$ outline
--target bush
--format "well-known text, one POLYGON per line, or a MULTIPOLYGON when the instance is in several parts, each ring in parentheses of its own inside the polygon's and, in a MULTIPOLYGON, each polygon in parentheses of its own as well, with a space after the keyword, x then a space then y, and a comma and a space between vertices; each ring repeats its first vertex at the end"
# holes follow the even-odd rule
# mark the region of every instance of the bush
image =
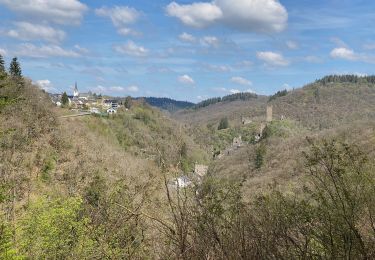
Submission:
POLYGON ((20 240, 20 244, 23 252, 33 259, 62 259, 71 258, 74 252, 83 240, 85 221, 81 214, 82 208, 82 202, 80 198, 56 199, 52 199, 42 198, 31 205, 19 228, 21 229, 20 240))
POLYGON ((263 166, 264 162, 264 158, 266 154, 266 146, 263 144, 261 144, 256 148, 255 153, 255 167, 256 169, 260 169, 263 166))
POLYGON ((285 88, 285 90, 279 91, 273 95, 269 97, 269 100, 267 101, 272 102, 270 101, 274 100, 279 97, 285 96, 289 93, 288 92, 285 88))
POLYGON ((222 118, 218 126, 218 130, 226 129, 230 127, 229 126, 228 118, 224 117, 226 118, 222 118))
POLYGON ((142 107, 136 107, 134 114, 135 112, 134 118, 138 120, 141 120, 144 124, 148 125, 152 120, 152 115, 150 111, 142 107))

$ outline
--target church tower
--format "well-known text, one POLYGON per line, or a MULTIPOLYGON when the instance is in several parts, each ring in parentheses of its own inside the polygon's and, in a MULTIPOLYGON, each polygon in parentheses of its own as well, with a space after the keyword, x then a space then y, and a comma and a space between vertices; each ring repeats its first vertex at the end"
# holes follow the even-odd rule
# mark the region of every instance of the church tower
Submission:
POLYGON ((75 87, 73 92, 73 96, 76 97, 78 97, 79 96, 79 92, 77 86, 77 82, 75 82, 75 87))

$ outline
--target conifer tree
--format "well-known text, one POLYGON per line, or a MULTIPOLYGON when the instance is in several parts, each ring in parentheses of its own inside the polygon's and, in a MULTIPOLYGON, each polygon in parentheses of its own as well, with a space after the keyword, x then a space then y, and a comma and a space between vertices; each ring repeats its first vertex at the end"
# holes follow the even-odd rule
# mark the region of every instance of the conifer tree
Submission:
POLYGON ((14 57, 11 62, 9 70, 10 75, 13 77, 22 77, 22 71, 19 63, 17 57, 14 57))
POLYGON ((69 103, 69 99, 66 92, 64 92, 61 99, 62 105, 65 106, 69 103))
POLYGON ((3 56, 0 54, 0 74, 6 73, 5 72, 5 64, 3 56))
POLYGON ((224 117, 226 118, 222 118, 219 124, 218 129, 218 130, 227 129, 229 126, 228 118, 224 117))

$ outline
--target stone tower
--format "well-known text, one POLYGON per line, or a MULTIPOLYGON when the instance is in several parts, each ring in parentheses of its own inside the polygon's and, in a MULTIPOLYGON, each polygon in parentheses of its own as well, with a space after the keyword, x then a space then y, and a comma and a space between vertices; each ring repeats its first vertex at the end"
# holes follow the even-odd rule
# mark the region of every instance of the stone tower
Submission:
POLYGON ((273 113, 273 106, 271 105, 272 106, 267 106, 267 115, 266 120, 267 122, 271 122, 272 121, 273 113))
POLYGON ((77 82, 75 82, 75 87, 73 92, 73 96, 76 97, 78 97, 79 96, 79 92, 77 86, 77 82))

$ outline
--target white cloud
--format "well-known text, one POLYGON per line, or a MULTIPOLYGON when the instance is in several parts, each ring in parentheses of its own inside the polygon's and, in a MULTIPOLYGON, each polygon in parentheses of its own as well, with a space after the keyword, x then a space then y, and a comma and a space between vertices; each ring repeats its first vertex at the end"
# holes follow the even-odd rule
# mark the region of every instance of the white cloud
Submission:
POLYGON ((284 89, 288 90, 288 91, 293 89, 289 84, 285 83, 282 85, 282 89, 284 89))
POLYGON ((270 32, 280 32, 286 28, 288 18, 288 14, 284 6, 277 0, 215 0, 209 3, 199 2, 183 5, 178 4, 175 2, 170 3, 166 8, 167 14, 177 18, 186 25, 200 28, 215 24, 221 24, 242 31, 252 31, 269 33, 270 32))
POLYGON ((203 46, 210 47, 218 47, 220 43, 220 42, 218 38, 214 36, 207 36, 203 37, 200 41, 203 46))
POLYGON ((7 53, 7 51, 5 49, 1 48, 0 48, 0 55, 1 55, 5 56, 7 53))
POLYGON ((122 93, 127 93, 132 92, 134 93, 139 91, 139 87, 135 85, 127 86, 129 87, 117 86, 106 87, 99 85, 94 89, 94 91, 102 93, 108 93, 110 94, 111 92, 122 93))
POLYGON ((269 51, 265 51, 267 52, 257 52, 257 54, 256 54, 258 59, 264 61, 266 65, 275 66, 287 66, 291 63, 289 61, 284 58, 282 54, 269 51))
POLYGON ((192 35, 185 32, 181 34, 180 33, 179 38, 180 40, 186 42, 190 42, 192 43, 196 41, 196 38, 192 35))
POLYGON ((128 55, 133 56, 140 57, 144 57, 148 55, 149 51, 149 50, 141 46, 136 45, 133 41, 128 41, 128 43, 122 45, 118 45, 114 46, 114 50, 119 53, 128 55))
POLYGON ((76 44, 74 47, 78 52, 84 54, 88 54, 90 51, 86 48, 79 46, 81 45, 76 44))
POLYGON ((309 56, 307 56, 303 59, 306 61, 312 63, 319 63, 323 62, 323 59, 319 57, 311 55, 309 56))
POLYGON ((195 84, 195 82, 192 77, 191 77, 188 75, 183 75, 179 77, 178 76, 178 80, 180 83, 187 84, 195 84))
POLYGON ((240 85, 251 86, 252 84, 253 83, 249 80, 242 77, 232 77, 231 80, 232 82, 240 85))
POLYGON ((222 87, 218 88, 213 88, 214 91, 219 92, 225 94, 235 94, 243 92, 254 93, 256 92, 251 89, 242 90, 236 89, 229 89, 222 87))
POLYGON ((82 56, 80 54, 72 50, 66 50, 56 45, 47 45, 37 46, 32 44, 26 43, 24 44, 19 45, 18 49, 16 52, 17 55, 21 56, 38 58, 55 57, 70 57, 74 58, 82 56))
POLYGON ((55 89, 52 84, 50 80, 46 79, 44 80, 38 80, 35 82, 33 83, 35 84, 42 89, 48 92, 54 90, 55 90, 55 89))
MULTIPOLYGON (((369 76, 367 73, 355 72, 353 74, 358 76, 359 77, 365 77, 369 76)), ((346 73, 349 74, 351 73, 346 73)))
POLYGON ((353 50, 343 47, 338 47, 340 48, 336 48, 331 51, 330 56, 333 58, 337 58, 349 60, 353 61, 359 59, 359 56, 356 54, 355 54, 353 50))
POLYGON ((127 91, 132 92, 138 92, 139 91, 139 87, 135 85, 134 85, 127 87, 127 91))
POLYGON ((137 36, 141 35, 141 33, 129 28, 124 28, 126 27, 122 28, 121 28, 117 30, 118 34, 122 35, 123 36, 137 36))
POLYGON ((88 9, 86 5, 76 0, 55 0, 51 1, 45 0, 0 0, 0 4, 3 4, 11 10, 19 14, 23 15, 23 18, 29 18, 34 20, 36 19, 40 21, 51 21, 58 24, 68 24, 79 25, 83 17, 83 13, 88 9))
POLYGON ((232 68, 230 66, 224 65, 219 65, 207 64, 203 64, 203 66, 206 70, 216 72, 228 72, 232 71, 232 68))
POLYGON ((236 89, 231 89, 228 91, 232 94, 236 94, 242 92, 240 90, 236 89))
POLYGON ((338 46, 339 47, 347 48, 348 46, 344 41, 337 37, 333 37, 329 40, 338 46))
POLYGON ((364 44, 363 47, 365 50, 375 50, 375 43, 366 43, 368 44, 364 44))
POLYGON ((130 24, 135 23, 138 19, 140 15, 140 13, 135 9, 130 7, 124 6, 117 6, 113 8, 111 8, 103 7, 99 9, 96 9, 95 12, 98 16, 105 17, 109 17, 114 25, 114 26, 119 27, 126 26, 130 24))
POLYGON ((128 28, 129 25, 133 24, 138 21, 138 20, 141 15, 142 14, 135 9, 131 7, 125 6, 116 6, 112 8, 104 7, 95 10, 95 12, 98 16, 105 17, 109 17, 111 20, 114 26, 116 27, 119 34, 124 36, 133 35, 137 35, 140 34, 132 29, 128 28))
POLYGON ((38 24, 26 22, 16 22, 15 24, 16 28, 8 31, 7 34, 8 36, 22 40, 44 40, 49 42, 56 43, 60 42, 64 39, 66 35, 64 31, 53 28, 47 25, 38 24))
POLYGON ((239 69, 249 68, 253 66, 253 62, 248 60, 244 60, 235 64, 235 67, 239 69))
POLYGON ((202 2, 185 5, 180 5, 175 2, 171 2, 166 8, 167 14, 171 16, 177 17, 183 23, 186 25, 199 28, 204 27, 212 23, 221 18, 222 18, 223 14, 221 10, 218 6, 213 3, 204 3, 202 2))
POLYGON ((277 0, 216 0, 215 3, 220 7, 223 12, 223 22, 236 29, 247 31, 268 32, 279 32, 284 30, 287 24, 288 14, 284 6, 277 0))
POLYGON ((98 85, 95 89, 94 87, 94 91, 100 93, 106 92, 107 90, 104 86, 98 85))
POLYGON ((256 92, 252 89, 248 89, 243 92, 254 93, 255 95, 256 92))
POLYGON ((298 47, 299 47, 297 42, 293 41, 287 41, 286 44, 287 47, 292 50, 298 49, 298 47))
POLYGON ((340 48, 335 48, 331 51, 330 56, 335 59, 342 59, 352 61, 359 61, 369 63, 375 63, 375 56, 366 54, 367 53, 357 53, 353 50, 349 48, 343 47, 338 47, 340 48))
POLYGON ((125 90, 125 88, 120 86, 113 86, 109 88, 111 91, 116 92, 124 92, 125 90))

